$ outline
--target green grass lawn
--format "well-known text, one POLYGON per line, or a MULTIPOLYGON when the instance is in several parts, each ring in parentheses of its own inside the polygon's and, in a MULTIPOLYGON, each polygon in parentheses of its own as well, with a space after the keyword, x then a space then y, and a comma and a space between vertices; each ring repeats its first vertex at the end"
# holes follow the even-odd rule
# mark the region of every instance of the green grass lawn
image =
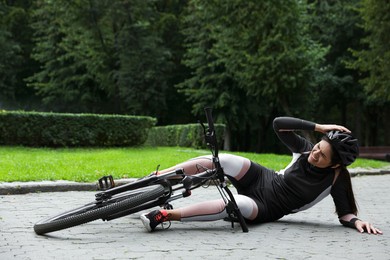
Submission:
MULTIPOLYGON (((151 147, 129 148, 63 148, 59 149, 45 148, 9 147, 3 147, 0 147, 0 181, 10 182, 15 181, 63 180, 68 180, 82 182, 88 182, 95 181, 103 175, 112 175, 116 178, 124 178, 141 177, 146 175, 155 170, 159 164, 161 169, 169 167, 178 163, 197 156, 206 155, 211 153, 206 150, 197 150, 188 148, 176 147, 151 147)), ((267 167, 278 170, 286 166, 292 157, 286 155, 243 153, 234 152, 234 154, 242 155, 267 167)), ((359 159, 350 167, 378 168, 389 166, 389 163, 378 161, 359 159)))

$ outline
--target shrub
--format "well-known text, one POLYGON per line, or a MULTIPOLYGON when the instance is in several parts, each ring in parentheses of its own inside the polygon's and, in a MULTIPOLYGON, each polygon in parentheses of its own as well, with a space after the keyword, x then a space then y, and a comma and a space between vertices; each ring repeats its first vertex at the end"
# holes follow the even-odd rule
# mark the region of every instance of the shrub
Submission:
MULTIPOLYGON (((198 124, 188 124, 184 125, 173 125, 153 127, 149 132, 148 138, 146 142, 147 145, 158 146, 178 146, 185 147, 202 148, 206 148, 204 140, 204 135, 202 127, 198 124)), ((215 126, 217 138, 218 143, 220 147, 223 145, 224 136, 224 132, 225 126, 222 124, 216 124, 215 126)))
POLYGON ((156 119, 150 117, 115 115, 81 114, 46 113, 34 112, 4 111, 0 111, 0 144, 7 145, 20 145, 41 147, 42 146, 54 147, 93 146, 135 146, 143 144, 147 138, 149 129, 155 124, 156 119))

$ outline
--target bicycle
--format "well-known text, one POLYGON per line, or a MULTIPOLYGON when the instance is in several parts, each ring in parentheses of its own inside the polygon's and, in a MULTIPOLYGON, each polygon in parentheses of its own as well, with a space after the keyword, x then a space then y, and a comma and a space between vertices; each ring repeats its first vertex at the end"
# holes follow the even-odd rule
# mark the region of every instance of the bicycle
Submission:
POLYGON ((211 151, 214 168, 210 169, 203 167, 200 173, 193 175, 186 175, 183 169, 177 169, 160 175, 154 174, 141 178, 133 182, 116 187, 112 176, 105 176, 99 179, 99 187, 102 191, 95 194, 95 201, 38 222, 34 226, 34 230, 36 234, 41 235, 52 232, 61 230, 83 224, 100 219, 104 221, 108 221, 144 210, 159 206, 165 209, 172 209, 172 201, 190 196, 192 190, 200 187, 207 183, 214 183, 225 202, 229 217, 228 218, 234 228, 234 222, 239 222, 243 232, 248 232, 248 228, 232 194, 228 187, 223 170, 218 157, 218 145, 213 121, 211 108, 205 108, 205 112, 208 124, 207 128, 201 123, 203 130, 206 143, 211 151))

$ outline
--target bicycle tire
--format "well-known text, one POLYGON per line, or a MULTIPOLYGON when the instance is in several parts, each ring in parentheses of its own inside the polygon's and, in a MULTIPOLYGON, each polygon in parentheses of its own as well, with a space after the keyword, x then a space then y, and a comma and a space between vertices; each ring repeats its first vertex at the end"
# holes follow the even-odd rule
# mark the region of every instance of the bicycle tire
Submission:
POLYGON ((128 197, 116 202, 104 201, 100 207, 96 208, 91 208, 97 203, 93 202, 78 208, 57 215, 39 222, 34 225, 34 230, 36 234, 41 235, 48 233, 65 229, 87 223, 98 219, 102 219, 112 214, 134 207, 141 205, 144 203, 154 200, 162 196, 165 192, 164 186, 160 185, 155 185, 155 187, 149 191, 142 192, 133 196, 128 197), (65 215, 65 217, 61 216, 65 215))

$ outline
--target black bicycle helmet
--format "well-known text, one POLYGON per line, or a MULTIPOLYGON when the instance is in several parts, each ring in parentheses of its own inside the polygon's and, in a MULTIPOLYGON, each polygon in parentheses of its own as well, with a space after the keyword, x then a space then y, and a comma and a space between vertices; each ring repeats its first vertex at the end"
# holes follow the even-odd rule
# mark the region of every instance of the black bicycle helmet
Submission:
POLYGON ((342 163, 346 166, 347 166, 353 163, 356 159, 359 153, 358 142, 358 140, 350 134, 345 132, 335 131, 331 131, 326 134, 326 135, 330 143, 338 154, 340 158, 342 163))

